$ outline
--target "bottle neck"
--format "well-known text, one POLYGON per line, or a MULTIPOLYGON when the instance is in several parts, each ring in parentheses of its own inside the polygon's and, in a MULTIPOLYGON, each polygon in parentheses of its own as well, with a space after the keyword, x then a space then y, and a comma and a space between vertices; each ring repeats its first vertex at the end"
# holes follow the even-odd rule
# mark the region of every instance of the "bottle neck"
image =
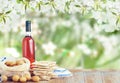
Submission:
POLYGON ((26 32, 26 36, 31 36, 31 32, 26 32))

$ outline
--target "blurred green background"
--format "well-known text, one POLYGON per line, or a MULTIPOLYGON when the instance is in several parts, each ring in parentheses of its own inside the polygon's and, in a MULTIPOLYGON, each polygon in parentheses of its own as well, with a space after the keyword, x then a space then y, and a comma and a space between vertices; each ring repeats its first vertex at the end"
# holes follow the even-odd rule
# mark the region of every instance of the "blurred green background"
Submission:
MULTIPOLYGON (((25 23, 26 19, 30 19, 32 22, 32 33, 31 33, 36 45, 36 51, 35 56, 36 54, 36 60, 41 61, 41 60, 56 61, 59 66, 67 68, 89 68, 93 69, 97 68, 104 69, 102 68, 109 69, 119 69, 120 67, 119 62, 120 64, 120 32, 119 30, 107 31, 111 27, 110 23, 106 23, 109 21, 104 20, 100 23, 98 23, 99 19, 96 19, 91 16, 94 14, 88 13, 82 15, 79 13, 70 14, 66 13, 60 13, 60 12, 56 15, 52 14, 54 13, 49 13, 48 15, 42 14, 42 13, 36 16, 34 14, 37 12, 30 12, 27 17, 21 16, 21 17, 18 23, 18 26, 13 26, 17 28, 7 28, 2 28, 0 31, 0 56, 7 56, 22 57, 22 39, 24 38, 25 34, 25 23)), ((102 18, 107 18, 103 16, 102 18)), ((105 11, 104 14, 106 14, 105 11)))

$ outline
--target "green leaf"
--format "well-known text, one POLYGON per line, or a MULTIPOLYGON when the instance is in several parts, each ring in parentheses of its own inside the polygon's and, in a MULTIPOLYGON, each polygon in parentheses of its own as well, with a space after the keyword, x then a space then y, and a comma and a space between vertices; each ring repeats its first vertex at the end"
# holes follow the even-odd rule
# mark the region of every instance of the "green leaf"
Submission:
POLYGON ((53 2, 55 0, 50 0, 50 2, 53 2))
POLYGON ((6 20, 3 16, 3 22, 6 23, 6 20))
POLYGON ((46 2, 45 5, 48 5, 49 3, 50 2, 46 2))
POLYGON ((55 9, 56 5, 54 2, 51 2, 52 7, 55 9))
POLYGON ((70 6, 71 1, 67 1, 65 4, 65 9, 64 7, 65 12, 68 12, 70 8, 69 6, 70 6))
POLYGON ((75 5, 75 7, 80 7, 80 5, 75 5))
POLYGON ((20 3, 24 0, 16 0, 17 3, 20 3))
POLYGON ((0 13, 0 16, 4 14, 5 13, 0 13))
POLYGON ((25 5, 25 10, 27 10, 27 5, 25 5))
POLYGON ((41 1, 37 3, 36 8, 39 8, 37 9, 41 10, 41 5, 43 5, 43 2, 41 1))
POLYGON ((38 7, 40 11, 41 9, 41 5, 39 3, 38 7))
POLYGON ((5 13, 6 14, 8 14, 12 11, 10 10, 5 13))
POLYGON ((86 10, 86 7, 84 5, 82 8, 81 6, 81 11, 82 15, 84 15, 86 10))
POLYGON ((30 2, 30 0, 26 0, 24 1, 30 2))
POLYGON ((23 1, 23 2, 25 10, 30 7, 29 2, 31 0, 27 0, 23 1))
POLYGON ((68 1, 66 2, 66 6, 69 10, 70 3, 72 2, 68 1))
POLYGON ((114 12, 111 13, 116 16, 117 14, 114 12))
POLYGON ((94 29, 94 25, 96 24, 96 19, 92 18, 91 18, 89 23, 92 29, 93 27, 94 29))
POLYGON ((26 3, 25 5, 25 9, 26 11, 29 6, 29 3, 26 3))
POLYGON ((100 2, 101 1, 95 0, 94 5, 94 9, 97 10, 101 9, 100 2))
POLYGON ((119 23, 120 19, 118 18, 116 21, 116 25, 119 23))

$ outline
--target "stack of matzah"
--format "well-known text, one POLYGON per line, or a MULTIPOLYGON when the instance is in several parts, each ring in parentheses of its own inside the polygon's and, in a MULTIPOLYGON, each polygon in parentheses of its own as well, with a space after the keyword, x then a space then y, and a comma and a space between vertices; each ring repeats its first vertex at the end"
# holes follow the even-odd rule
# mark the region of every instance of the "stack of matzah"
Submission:
POLYGON ((56 62, 44 61, 41 61, 33 63, 33 65, 31 71, 32 71, 34 75, 41 76, 39 77, 43 80, 50 80, 52 78, 58 78, 56 77, 58 76, 53 73, 54 69, 58 68, 57 67, 56 62))

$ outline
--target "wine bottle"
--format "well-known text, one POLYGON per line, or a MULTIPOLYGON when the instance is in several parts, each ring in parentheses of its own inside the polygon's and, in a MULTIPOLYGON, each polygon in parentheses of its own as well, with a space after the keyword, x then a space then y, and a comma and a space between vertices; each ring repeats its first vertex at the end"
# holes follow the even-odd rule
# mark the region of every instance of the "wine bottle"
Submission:
POLYGON ((23 39, 22 44, 22 49, 23 57, 27 58, 27 60, 28 58, 31 64, 35 61, 35 44, 33 39, 31 35, 31 21, 26 21, 26 35, 23 39))

